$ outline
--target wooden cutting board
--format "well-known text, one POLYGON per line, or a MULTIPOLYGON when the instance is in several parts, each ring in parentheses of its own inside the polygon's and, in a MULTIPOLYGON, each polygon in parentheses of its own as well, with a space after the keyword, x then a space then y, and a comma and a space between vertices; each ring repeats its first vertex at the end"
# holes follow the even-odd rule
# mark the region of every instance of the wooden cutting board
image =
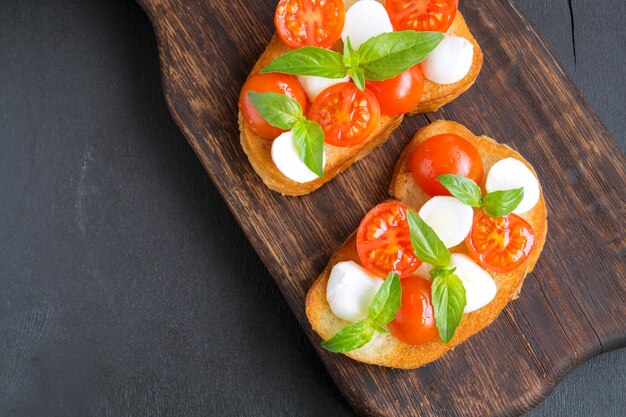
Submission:
POLYGON ((283 197, 267 189, 254 172, 240 146, 237 119, 237 100, 241 85, 272 35, 274 0, 139 0, 153 23, 159 43, 165 95, 173 115, 308 334, 341 392, 359 414, 371 416, 508 416, 522 414, 539 403, 566 374, 583 361, 602 352, 626 345, 625 166, 625 157, 590 106, 584 100, 524 16, 508 0, 465 0, 460 7, 485 54, 484 68, 473 89, 438 113, 408 117, 384 146, 311 195, 299 198, 283 197), (355 229, 365 212, 385 198, 394 163, 403 147, 417 129, 441 117, 460 122, 475 133, 488 135, 519 150, 538 170, 549 207, 548 241, 534 273, 527 278, 520 298, 510 304, 491 326, 436 362, 412 372, 363 365, 322 350, 304 315, 305 293, 324 266, 333 250, 355 229))

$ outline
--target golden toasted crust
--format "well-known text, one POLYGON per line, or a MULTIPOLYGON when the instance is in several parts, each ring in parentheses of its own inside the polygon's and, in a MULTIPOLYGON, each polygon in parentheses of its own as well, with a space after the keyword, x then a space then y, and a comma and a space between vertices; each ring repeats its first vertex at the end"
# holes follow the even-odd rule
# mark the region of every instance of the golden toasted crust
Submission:
MULTIPOLYGON (((540 199, 535 208, 520 216, 530 223, 534 230, 536 239, 535 245, 528 259, 513 271, 505 274, 488 271, 495 281, 498 289, 496 296, 487 306, 465 315, 452 340, 447 345, 438 339, 422 345, 409 345, 401 342, 390 334, 376 334, 372 342, 357 350, 347 353, 349 357, 362 362, 390 367, 410 369, 422 366, 438 358, 449 350, 489 325, 500 313, 509 301, 517 297, 525 277, 534 267, 544 246, 547 230, 547 209, 542 191, 540 199)), ((480 153, 486 174, 495 162, 504 158, 513 157, 523 162, 536 174, 531 165, 516 151, 485 136, 476 136, 463 126, 453 122, 438 121, 418 131, 397 162, 390 188, 390 196, 417 211, 429 198, 415 183, 409 169, 408 160, 416 146, 432 136, 443 133, 454 133, 470 141, 480 153)), ((349 323, 338 318, 333 314, 326 300, 326 288, 331 269, 338 262, 350 260, 360 264, 356 248, 354 233, 332 256, 327 266, 309 290, 306 300, 306 314, 313 328, 325 341, 349 323)), ((465 243, 450 249, 454 253, 467 253, 465 243)), ((484 180, 481 186, 484 192, 484 180)))
MULTIPOLYGON (((347 148, 336 147, 328 144, 324 144, 326 159, 324 177, 307 183, 299 183, 291 180, 281 173, 275 165, 271 158, 271 149, 272 141, 261 137, 252 131, 239 113, 240 138, 241 144, 251 164, 266 185, 271 189, 284 195, 295 196, 305 195, 313 191, 368 154, 375 148, 383 144, 391 133, 402 121, 403 116, 390 117, 382 116, 377 126, 367 139, 358 145, 347 148)), ((473 84, 481 69, 483 57, 480 47, 471 34, 460 12, 459 11, 448 33, 467 38, 474 46, 474 60, 471 68, 467 76, 457 83, 448 85, 441 85, 425 80, 423 100, 412 114, 434 111, 453 100, 465 91, 473 84)), ((254 74, 278 57, 290 50, 275 35, 251 71, 250 75, 254 74)), ((346 1, 346 7, 350 6, 346 1)))

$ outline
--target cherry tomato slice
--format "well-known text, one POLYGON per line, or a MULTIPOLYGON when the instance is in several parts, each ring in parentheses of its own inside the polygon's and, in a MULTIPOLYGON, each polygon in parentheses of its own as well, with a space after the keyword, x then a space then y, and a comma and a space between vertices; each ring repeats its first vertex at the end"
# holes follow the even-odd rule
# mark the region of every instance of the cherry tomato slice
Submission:
POLYGON ((397 203, 381 203, 368 212, 361 222, 357 231, 356 241, 357 251, 360 259, 365 268, 381 277, 385 277, 392 271, 396 271, 402 277, 408 275, 419 267, 421 262, 414 253, 411 243, 407 218, 408 207, 397 203))
POLYGON ((307 104, 306 94, 295 76, 277 73, 270 73, 266 74, 255 74, 249 77, 242 87, 239 99, 239 108, 245 121, 256 134, 269 139, 274 139, 284 131, 271 125, 261 117, 248 98, 248 92, 252 91, 257 92, 272 92, 284 94, 297 100, 305 112, 307 104))
POLYGON ((380 117, 380 108, 377 100, 373 93, 366 89, 362 92, 352 82, 344 82, 333 85, 321 92, 312 104, 309 114, 309 119, 317 122, 322 126, 325 136, 324 141, 334 146, 345 147, 357 145, 366 139, 376 126, 380 117))
POLYGON ((483 164, 479 153, 471 143, 456 134, 442 134, 431 137, 420 144, 411 155, 409 163, 413 178, 420 188, 430 196, 445 195, 451 195, 443 185, 437 180, 437 176, 444 174, 455 174, 462 175, 480 184, 483 177, 483 164))
POLYGON ((522 218, 514 214, 498 218, 491 218, 481 211, 475 215, 472 228, 466 239, 466 245, 471 256, 484 267, 493 271, 503 273, 509 272, 524 262, 528 257, 534 245, 535 235, 531 225, 522 218))
POLYGON ((424 89, 423 76, 419 65, 417 65, 393 78, 382 81, 367 81, 366 86, 376 97, 380 106, 381 114, 392 116, 406 113, 415 109, 421 99, 424 89))
POLYGON ((397 31, 407 30, 424 31, 435 31, 446 32, 450 27, 455 18, 458 6, 458 0, 385 0, 385 7, 389 15, 393 28, 397 31))
POLYGON ((337 42, 341 35, 345 18, 345 10, 342 0, 325 0, 321 1, 311 0, 280 0, 277 6, 274 19, 278 35, 285 44, 293 49, 308 46, 313 46, 325 48, 329 48, 337 42))
POLYGON ((388 324, 388 328, 393 335, 404 343, 415 345, 423 344, 432 340, 438 336, 438 332, 434 316, 434 311, 431 296, 431 287, 432 283, 427 279, 413 275, 401 280, 402 293, 401 302, 401 306, 394 320, 388 324))

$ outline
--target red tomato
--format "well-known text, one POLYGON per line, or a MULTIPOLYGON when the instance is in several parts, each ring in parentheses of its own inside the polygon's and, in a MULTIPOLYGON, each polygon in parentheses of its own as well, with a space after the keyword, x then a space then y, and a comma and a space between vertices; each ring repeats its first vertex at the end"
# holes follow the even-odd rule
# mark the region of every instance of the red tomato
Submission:
POLYGON ((313 46, 325 48, 329 48, 335 44, 340 37, 344 25, 345 11, 342 0, 326 0, 322 1, 310 0, 280 0, 277 6, 274 19, 278 34, 283 42, 288 46, 295 49, 306 46, 313 46))
POLYGON ((261 117, 248 98, 248 92, 272 92, 284 94, 298 101, 304 112, 306 111, 307 101, 305 93, 298 81, 295 77, 290 75, 277 73, 270 73, 266 74, 255 74, 249 77, 242 87, 239 100, 239 108, 245 121, 255 133, 265 138, 274 139, 284 131, 271 125, 261 117))
POLYGON ((408 207, 397 203, 381 203, 368 212, 361 222, 357 231, 356 240, 357 251, 360 259, 365 268, 381 277, 385 277, 392 271, 396 271, 401 277, 406 276, 417 269, 421 263, 414 253, 411 243, 407 218, 408 207))
POLYGON ((376 126, 380 117, 380 107, 374 94, 368 90, 361 91, 351 82, 344 82, 333 85, 321 92, 312 104, 309 114, 309 119, 317 122, 322 126, 325 136, 325 142, 335 146, 346 147, 357 145, 367 138, 376 126))
POLYGON ((485 268, 498 272, 505 273, 514 269, 527 259, 534 245, 535 239, 534 232, 530 224, 520 217, 512 213, 506 216, 498 218, 491 218, 481 211, 475 215, 472 228, 466 239, 466 245, 471 256, 485 268))
POLYGON ((430 196, 445 195, 450 195, 446 188, 437 180, 437 176, 444 174, 457 174, 462 175, 480 184, 483 177, 483 165, 480 155, 476 149, 470 142, 455 134, 440 134, 432 137, 424 141, 415 149, 410 158, 410 168, 416 183, 430 196))
POLYGON ((379 103, 381 110, 381 114, 392 116, 406 113, 414 109, 419 104, 424 88, 422 72, 418 64, 408 70, 400 74, 393 78, 382 81, 366 81, 366 87, 373 92, 379 103))
POLYGON ((393 28, 397 31, 407 30, 424 31, 433 31, 446 32, 452 24, 456 15, 458 4, 458 0, 385 0, 385 7, 389 15, 393 28))
POLYGON ((394 320, 388 324, 388 328, 393 335, 404 343, 415 345, 423 344, 432 340, 438 336, 434 315, 434 311, 431 296, 431 281, 414 275, 400 280, 402 289, 401 306, 394 320))

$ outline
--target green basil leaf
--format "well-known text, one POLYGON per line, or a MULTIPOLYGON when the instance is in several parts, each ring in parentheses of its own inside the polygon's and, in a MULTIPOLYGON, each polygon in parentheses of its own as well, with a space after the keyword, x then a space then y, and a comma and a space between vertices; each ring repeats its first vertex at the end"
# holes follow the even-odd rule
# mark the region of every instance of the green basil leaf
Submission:
POLYGON ((454 274, 436 276, 432 285, 432 299, 434 310, 435 321, 440 337, 444 343, 448 343, 454 335, 457 328, 461 321, 464 309, 466 305, 466 292, 462 281, 454 274))
POLYGON ((294 99, 282 94, 271 92, 262 93, 258 92, 249 92, 248 96, 252 104, 259 114, 272 126, 285 130, 291 129, 297 121, 303 117, 302 109, 299 103, 294 99))
POLYGON ((323 148, 324 140, 324 134, 320 125, 316 122, 302 118, 291 128, 294 138, 294 143, 301 161, 312 171, 319 177, 323 177, 323 162, 324 152, 323 148))
POLYGON ((444 277, 454 273, 456 271, 456 267, 449 266, 447 267, 442 267, 434 268, 429 271, 429 273, 433 279, 434 279, 440 276, 444 276, 444 277))
POLYGON ((343 59, 343 55, 337 52, 321 48, 313 47, 305 47, 290 51, 274 60, 260 71, 260 73, 278 72, 295 75, 300 75, 317 76, 329 78, 344 78, 347 74, 347 68, 344 64, 343 59))
POLYGON ((436 48, 444 37, 442 32, 418 32, 409 30, 407 31, 384 33, 370 39, 361 45, 358 50, 359 60, 359 66, 364 69, 366 79, 378 81, 391 78, 407 70, 422 61, 430 52, 436 48))
POLYGON ((348 73, 353 81, 357 87, 358 88, 362 91, 365 89, 365 81, 364 70, 361 68, 351 68, 348 72, 348 73))
POLYGON ((372 327, 373 325, 374 330, 380 333, 387 333, 390 331, 383 325, 379 324, 375 322, 371 322, 372 327))
POLYGON ((422 220, 417 214, 408 209, 407 217, 410 233, 410 237, 415 255, 423 262, 429 263, 435 267, 446 267, 450 265, 450 253, 444 244, 431 227, 422 220))
POLYGON ((480 207, 482 199, 482 193, 479 186, 472 180, 461 175, 455 174, 442 174, 437 177, 440 183, 456 198, 463 203, 471 207, 480 207))
POLYGON ((368 319, 379 325, 385 325, 394 319, 400 307, 402 289, 401 291, 400 278, 396 272, 390 272, 386 279, 377 292, 373 299, 369 309, 368 319))
POLYGON ((330 339, 322 343, 321 346, 332 352, 339 353, 345 353, 359 348, 363 346, 371 340, 374 334, 374 328, 368 321, 363 321, 361 322, 356 322, 349 326, 344 328, 337 333, 330 339))
POLYGON ((343 61, 346 67, 353 68, 357 66, 359 57, 358 53, 354 49, 351 43, 349 35, 344 42, 344 52, 343 61))
POLYGON ((522 201, 524 194, 524 188, 517 188, 517 189, 498 191, 488 193, 483 200, 482 208, 487 215, 491 217, 502 217, 507 215, 513 211, 522 201))

